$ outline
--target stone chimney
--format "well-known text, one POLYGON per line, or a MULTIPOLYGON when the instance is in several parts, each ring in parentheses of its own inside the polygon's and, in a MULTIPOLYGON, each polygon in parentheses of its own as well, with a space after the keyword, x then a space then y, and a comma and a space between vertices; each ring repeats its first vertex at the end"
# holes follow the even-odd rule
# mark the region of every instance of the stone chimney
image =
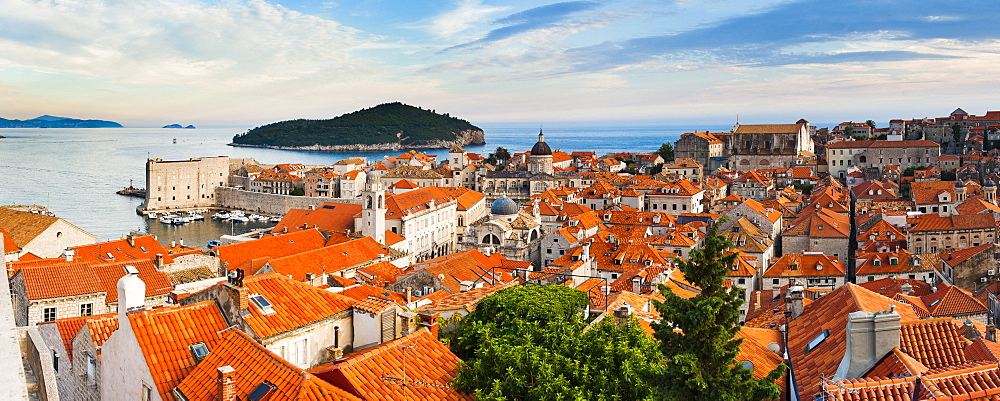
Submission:
POLYGON ((412 287, 405 287, 405 296, 406 304, 408 305, 413 302, 412 301, 412 287))
POLYGON ((971 320, 967 319, 964 322, 964 327, 963 334, 966 339, 973 341, 980 336, 976 329, 971 320))
POLYGON ((640 294, 642 281, 641 277, 637 276, 632 279, 632 292, 638 294, 640 294))
POLYGON ((134 248, 135 246, 135 235, 131 234, 126 235, 126 238, 125 238, 130 247, 134 248))
POLYGON ((590 251, 591 243, 588 241, 583 244, 581 250, 580 260, 585 261, 590 259, 590 251))
POLYGON ((900 315, 894 311, 894 305, 890 305, 890 310, 874 313, 859 311, 850 313, 847 328, 847 341, 845 353, 833 380, 853 379, 858 378, 872 367, 880 359, 894 348, 899 347, 900 325, 900 315))
POLYGON ((75 254, 75 250, 68 248, 67 248, 64 253, 65 261, 69 262, 73 262, 75 254))
POLYGON ((126 274, 118 280, 117 284, 118 302, 118 313, 119 327, 130 327, 129 321, 127 316, 132 313, 141 312, 144 308, 146 286, 142 280, 138 277, 138 271, 134 265, 126 265, 124 268, 126 274))
POLYGON ((794 319, 798 317, 802 314, 804 307, 804 287, 798 285, 794 285, 789 287, 788 291, 785 296, 785 312, 791 312, 790 318, 794 319))
POLYGON ((905 295, 911 295, 913 291, 912 292, 913 288, 912 285, 907 282, 905 282, 901 287, 902 294, 905 295))
POLYGON ((628 320, 632 313, 632 309, 630 304, 624 303, 622 306, 613 310, 614 318, 615 323, 619 325, 625 324, 628 320))
POLYGON ((225 401, 233 401, 237 400, 236 395, 236 388, 235 383, 236 371, 229 365, 217 368, 218 374, 218 400, 225 401))
POLYGON ((164 262, 164 255, 162 254, 156 254, 155 257, 154 264, 157 270, 163 270, 164 262))
POLYGON ((989 316, 988 320, 987 327, 986 325, 985 339, 989 341, 996 342, 996 329, 993 318, 989 316))

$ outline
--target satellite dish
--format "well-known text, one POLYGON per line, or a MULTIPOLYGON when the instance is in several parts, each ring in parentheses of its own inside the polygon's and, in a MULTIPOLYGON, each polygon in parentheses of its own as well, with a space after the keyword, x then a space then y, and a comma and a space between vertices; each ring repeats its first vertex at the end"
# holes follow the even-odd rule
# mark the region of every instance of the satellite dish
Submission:
POLYGON ((445 279, 445 278, 444 274, 439 274, 438 277, 439 280, 442 281, 445 279))

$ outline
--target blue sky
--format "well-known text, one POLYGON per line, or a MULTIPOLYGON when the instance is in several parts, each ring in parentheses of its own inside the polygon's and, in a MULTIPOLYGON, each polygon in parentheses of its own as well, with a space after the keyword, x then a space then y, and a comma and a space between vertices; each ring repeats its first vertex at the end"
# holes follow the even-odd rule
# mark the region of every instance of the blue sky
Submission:
POLYGON ((658 1, 637 0, 540 2, 536 1, 444 0, 285 1, 191 0, 132 1, 86 0, 62 1, 0 0, 0 117, 25 119, 44 114, 117 120, 129 126, 156 126, 168 123, 249 126, 290 118, 327 118, 384 102, 401 101, 465 118, 475 123, 532 122, 549 124, 664 123, 728 124, 733 122, 778 123, 805 119, 830 122, 943 116, 958 106, 975 115, 1000 107, 1000 29, 995 28, 1000 8, 987 1, 732 1, 710 0, 658 1))

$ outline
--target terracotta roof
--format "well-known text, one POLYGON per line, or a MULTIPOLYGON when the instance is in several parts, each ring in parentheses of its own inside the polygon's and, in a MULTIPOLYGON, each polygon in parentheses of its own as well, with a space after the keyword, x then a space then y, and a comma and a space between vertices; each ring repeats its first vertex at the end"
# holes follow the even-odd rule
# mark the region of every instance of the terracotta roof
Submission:
POLYGON ((907 219, 908 223, 913 224, 908 231, 912 232, 917 231, 933 231, 971 229, 996 229, 996 219, 991 212, 986 214, 958 215, 951 215, 947 217, 942 217, 937 214, 928 214, 920 215, 907 219))
POLYGON ((93 273, 97 276, 102 285, 102 290, 106 292, 106 302, 112 303, 118 301, 117 283, 120 278, 124 277, 126 273, 125 266, 130 265, 135 266, 139 273, 138 276, 145 284, 147 297, 166 294, 173 290, 174 286, 164 272, 157 269, 153 260, 137 260, 133 261, 99 264, 91 264, 93 273))
MULTIPOLYGON (((288 278, 276 273, 262 275, 245 277, 243 285, 248 296, 255 294, 263 296, 271 305, 272 312, 261 310, 254 302, 250 302, 249 314, 243 319, 259 338, 264 339, 321 321, 349 309, 355 301, 345 296, 327 291, 288 278)), ((219 283, 220 286, 229 284, 219 283)))
POLYGON ((863 376, 870 377, 900 377, 917 375, 925 373, 931 369, 922 363, 898 348, 894 348, 884 356, 863 376))
POLYGON ((313 368, 309 372, 361 398, 371 400, 472 400, 471 396, 463 394, 451 388, 450 384, 457 374, 461 361, 448 348, 435 338, 425 329, 420 329, 412 334, 350 354, 344 359, 313 368))
POLYGON ((805 255, 801 254, 785 254, 776 261, 763 273, 762 277, 785 277, 808 276, 843 276, 845 273, 845 265, 831 256, 823 254, 814 255, 810 254, 805 255))
POLYGON ((59 334, 63 343, 67 358, 72 363, 73 350, 72 341, 77 335, 83 326, 90 320, 94 319, 115 318, 116 314, 105 314, 101 315, 85 316, 58 319, 54 321, 39 323, 39 325, 52 324, 56 325, 59 334))
POLYGON ((373 285, 381 287, 386 287, 396 282, 396 278, 403 274, 404 270, 386 261, 382 261, 377 263, 357 269, 359 277, 373 285))
POLYGON ((848 283, 830 292, 804 308, 804 313, 789 323, 789 344, 788 348, 801 398, 810 399, 820 391, 821 376, 832 377, 837 370, 844 355, 846 347, 846 328, 849 312, 862 311, 874 313, 888 310, 890 305, 894 305, 896 313, 900 314, 901 322, 906 323, 919 320, 911 306, 874 293, 856 285, 848 283), (829 335, 808 351, 807 345, 825 331, 829 335))
POLYGON ((938 318, 918 321, 901 325, 900 334, 900 348, 913 358, 929 368, 936 368, 956 366, 967 362, 964 349, 970 342, 964 338, 960 336, 948 318, 938 318))
POLYGON ((399 194, 389 195, 386 200, 385 205, 387 210, 386 214, 386 218, 391 219, 400 219, 405 216, 410 214, 429 209, 429 204, 432 200, 437 204, 445 203, 454 200, 455 198, 439 188, 435 187, 425 187, 399 194))
POLYGON ((958 287, 949 285, 946 283, 940 283, 937 287, 938 291, 921 297, 922 301, 928 306, 928 311, 934 316, 950 316, 983 313, 989 312, 987 307, 979 301, 968 291, 958 287))
POLYGON ((374 314, 379 314, 391 306, 395 304, 392 300, 369 295, 367 298, 359 301, 353 305, 355 309, 374 314))
MULTIPOLYGON (((219 257, 222 262, 228 264, 228 269, 232 270, 259 259, 279 258, 321 248, 327 239, 316 229, 311 229, 292 233, 262 238, 255 240, 225 245, 213 248, 212 252, 219 257)), ((253 272, 248 270, 248 274, 253 272)))
POLYGON ((169 307, 130 314, 128 318, 134 332, 158 391, 163 399, 172 399, 171 390, 195 368, 196 362, 189 346, 203 341, 210 351, 214 350, 219 338, 219 332, 228 326, 214 301, 207 301, 182 307, 169 307))
POLYGON ((272 233, 293 232, 311 228, 327 231, 345 232, 347 230, 354 230, 354 217, 360 215, 362 207, 358 204, 327 203, 314 210, 291 209, 283 216, 281 220, 271 231, 272 233))
POLYGON ((0 226, 0 234, 3 238, 3 245, 4 253, 11 253, 15 252, 20 251, 20 247, 16 244, 11 236, 0 226))
POLYGON ((858 238, 859 241, 865 241, 869 240, 880 241, 891 241, 905 239, 906 235, 903 231, 890 224, 885 220, 880 220, 867 229, 859 233, 858 238))
POLYGON ((47 265, 20 269, 15 275, 20 274, 23 278, 28 300, 38 300, 73 296, 78 295, 99 293, 106 290, 99 279, 93 272, 89 264, 85 263, 69 263, 71 264, 47 265))
POLYGON ((791 227, 784 232, 783 235, 790 236, 800 235, 815 238, 845 238, 850 236, 850 220, 847 216, 825 209, 820 209, 812 213, 808 213, 800 216, 790 223, 791 227))
POLYGON ((844 141, 827 144, 827 149, 867 148, 903 148, 926 147, 940 147, 940 144, 927 140, 906 140, 898 141, 876 140, 866 140, 864 141, 844 141))
POLYGON ((951 267, 955 267, 976 255, 994 250, 995 245, 992 243, 986 243, 981 245, 969 247, 957 248, 951 248, 939 253, 941 260, 948 263, 951 267))
POLYGON ((0 207, 0 228, 3 228, 11 237, 15 243, 22 247, 30 242, 43 232, 50 226, 60 219, 58 218, 45 215, 19 211, 0 207))
POLYGON ((119 327, 119 321, 116 314, 111 314, 107 315, 100 315, 104 317, 97 317, 90 319, 86 319, 85 326, 90 333, 93 346, 100 352, 100 348, 97 348, 102 346, 119 327))
POLYGON ((910 284, 912 293, 911 294, 918 297, 932 293, 931 285, 921 280, 915 280, 890 277, 877 280, 860 283, 858 285, 869 290, 890 298, 897 294, 901 294, 903 284, 910 284))
POLYGON ((400 305, 406 305, 405 294, 366 284, 355 284, 344 289, 340 294, 358 301, 363 301, 371 297, 381 298, 391 300, 400 305))
POLYGON ((143 259, 153 259, 157 254, 166 255, 168 251, 151 235, 134 237, 132 246, 127 239, 122 239, 74 247, 72 248, 75 252, 73 260, 81 262, 93 262, 104 263, 143 259))
POLYGON ((272 259, 267 263, 274 271, 284 275, 289 276, 298 281, 306 280, 306 274, 311 273, 318 275, 325 273, 331 273, 355 266, 361 265, 376 261, 380 255, 388 255, 387 251, 371 237, 364 237, 354 240, 278 258, 272 259))
MULTIPOLYGON (((739 347, 738 353, 735 359, 738 363, 745 361, 752 365, 754 379, 759 380, 764 378, 774 369, 783 363, 783 356, 778 352, 783 352, 785 345, 781 332, 777 330, 742 327, 736 334, 735 338, 742 338, 743 340, 739 347)), ((787 373, 778 380, 778 384, 784 395, 786 387, 787 373)))
POLYGON ((798 133, 801 128, 801 124, 768 124, 764 125, 737 125, 733 132, 734 134, 755 133, 798 133))
POLYGON ((458 201, 458 210, 468 210, 474 206, 479 202, 485 199, 485 194, 463 187, 439 187, 440 190, 454 198, 458 201))
MULTIPOLYGON (((219 368, 229 366, 235 371, 233 382, 236 397, 241 400, 249 399, 249 395, 265 381, 272 384, 275 388, 269 399, 274 400, 349 400, 354 401, 360 399, 333 385, 291 364, 259 344, 246 334, 236 329, 228 329, 223 331, 215 347, 177 386, 188 400, 214 400, 219 398, 219 368)), ((163 399, 175 399, 171 396, 163 399)))

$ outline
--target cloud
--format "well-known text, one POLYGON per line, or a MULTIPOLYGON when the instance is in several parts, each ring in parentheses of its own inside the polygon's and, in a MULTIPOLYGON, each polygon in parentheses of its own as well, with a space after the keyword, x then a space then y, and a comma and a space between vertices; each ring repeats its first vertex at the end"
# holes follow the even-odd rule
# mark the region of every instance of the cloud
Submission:
POLYGON ((505 26, 490 31, 483 37, 477 40, 454 46, 448 50, 474 46, 480 46, 506 39, 523 33, 556 26, 570 18, 574 14, 599 7, 598 3, 587 1, 575 1, 556 3, 538 7, 512 14, 494 21, 492 23, 505 26))
POLYGON ((456 2, 456 8, 435 16, 425 21, 415 24, 417 26, 425 29, 438 38, 449 38, 459 33, 466 31, 479 25, 487 19, 489 15, 507 10, 509 7, 504 7, 486 6, 481 4, 481 0, 460 0, 456 2))

